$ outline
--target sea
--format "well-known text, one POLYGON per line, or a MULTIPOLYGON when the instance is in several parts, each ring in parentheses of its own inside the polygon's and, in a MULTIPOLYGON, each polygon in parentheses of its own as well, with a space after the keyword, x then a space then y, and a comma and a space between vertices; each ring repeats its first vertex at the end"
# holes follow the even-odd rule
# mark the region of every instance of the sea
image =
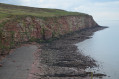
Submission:
POLYGON ((92 78, 95 79, 119 79, 119 20, 105 20, 103 21, 97 21, 98 24, 102 26, 106 26, 109 27, 103 30, 98 31, 93 34, 91 39, 88 39, 82 42, 76 44, 78 47, 79 51, 81 51, 83 55, 89 56, 96 60, 96 62, 99 66, 100 67, 88 68, 85 70, 88 71, 93 72, 106 74, 107 76, 100 78, 102 77, 98 78, 92 78))

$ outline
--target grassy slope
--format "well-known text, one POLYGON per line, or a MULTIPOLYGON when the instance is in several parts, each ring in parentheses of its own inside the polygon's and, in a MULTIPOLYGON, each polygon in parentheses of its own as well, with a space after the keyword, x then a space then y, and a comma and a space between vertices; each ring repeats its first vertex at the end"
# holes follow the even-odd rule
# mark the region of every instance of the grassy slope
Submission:
POLYGON ((23 6, 19 6, 6 4, 0 3, 0 20, 3 20, 1 19, 6 18, 10 16, 29 16, 44 17, 49 17, 58 16, 73 15, 85 15, 82 13, 74 12, 70 12, 63 10, 55 9, 41 8, 27 7, 23 6))

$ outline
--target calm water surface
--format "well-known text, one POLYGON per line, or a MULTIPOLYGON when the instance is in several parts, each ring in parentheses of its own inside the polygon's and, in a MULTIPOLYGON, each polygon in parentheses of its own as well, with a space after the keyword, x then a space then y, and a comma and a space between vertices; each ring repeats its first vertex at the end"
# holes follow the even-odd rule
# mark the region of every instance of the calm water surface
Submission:
POLYGON ((92 37, 94 38, 88 39, 86 40, 75 45, 77 45, 79 49, 80 50, 84 53, 83 54, 90 56, 96 60, 100 64, 100 68, 98 69, 98 68, 90 69, 86 69, 89 71, 94 71, 94 69, 96 69, 100 70, 96 72, 99 72, 107 74, 107 77, 103 77, 103 79, 119 79, 119 20, 113 20, 111 21, 99 21, 98 24, 110 27, 108 28, 97 32, 96 31, 92 37))

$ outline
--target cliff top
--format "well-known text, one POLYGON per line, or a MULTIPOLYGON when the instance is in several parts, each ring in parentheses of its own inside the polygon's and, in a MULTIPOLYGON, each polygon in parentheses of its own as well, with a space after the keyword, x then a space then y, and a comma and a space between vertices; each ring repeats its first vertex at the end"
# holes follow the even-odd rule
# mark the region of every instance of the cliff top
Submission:
POLYGON ((11 16, 28 16, 43 17, 49 17, 60 16, 75 15, 87 15, 87 14, 76 12, 71 12, 63 10, 57 9, 42 8, 29 7, 25 6, 19 6, 7 4, 0 3, 0 20, 7 18, 11 16))

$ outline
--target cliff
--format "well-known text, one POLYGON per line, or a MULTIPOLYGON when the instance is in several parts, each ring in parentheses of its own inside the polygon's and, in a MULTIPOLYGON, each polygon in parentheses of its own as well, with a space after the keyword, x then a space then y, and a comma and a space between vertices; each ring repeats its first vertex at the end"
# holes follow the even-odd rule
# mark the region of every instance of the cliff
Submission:
POLYGON ((80 13, 74 12, 70 12, 62 10, 54 9, 47 9, 39 8, 27 7, 11 5, 4 4, 0 4, 0 53, 1 55, 5 54, 4 50, 9 50, 14 47, 20 43, 22 43, 28 41, 34 41, 37 39, 41 40, 39 41, 45 40, 49 40, 47 39, 58 37, 61 35, 63 35, 72 32, 87 28, 90 28, 98 26, 98 24, 93 20, 92 16, 91 16, 87 14, 80 13))

